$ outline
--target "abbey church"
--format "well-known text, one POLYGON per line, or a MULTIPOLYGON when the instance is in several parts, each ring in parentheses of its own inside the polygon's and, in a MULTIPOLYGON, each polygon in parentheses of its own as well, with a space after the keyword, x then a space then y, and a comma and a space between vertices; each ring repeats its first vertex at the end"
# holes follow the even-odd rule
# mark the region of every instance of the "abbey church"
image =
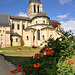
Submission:
POLYGON ((43 3, 42 5, 41 0, 29 0, 29 4, 27 8, 28 14, 27 12, 27 17, 16 16, 8 14, 0 14, 0 46, 2 47, 17 46, 33 46, 31 45, 37 46, 41 46, 39 45, 43 44, 43 42, 47 40, 51 37, 55 37, 53 38, 55 39, 61 36, 58 34, 59 30, 61 27, 61 23, 59 21, 55 20, 51 20, 48 16, 45 11, 43 13, 43 3), (59 25, 57 27, 53 27, 54 23, 55 24, 59 25))

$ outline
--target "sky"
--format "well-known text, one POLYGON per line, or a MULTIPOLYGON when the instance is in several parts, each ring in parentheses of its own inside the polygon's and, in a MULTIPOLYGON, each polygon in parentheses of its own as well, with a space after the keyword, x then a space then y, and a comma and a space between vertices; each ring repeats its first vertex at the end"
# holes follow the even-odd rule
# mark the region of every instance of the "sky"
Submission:
MULTIPOLYGON (((75 36, 75 0, 41 0, 41 2, 43 5, 43 11, 45 11, 52 21, 53 20, 57 20, 61 23, 61 27, 64 28, 65 31, 73 30, 72 31, 74 34, 75 36)), ((27 7, 29 3, 29 0, 0 0, 0 13, 5 14, 7 14, 19 16, 25 16, 26 18, 27 14, 27 7)))

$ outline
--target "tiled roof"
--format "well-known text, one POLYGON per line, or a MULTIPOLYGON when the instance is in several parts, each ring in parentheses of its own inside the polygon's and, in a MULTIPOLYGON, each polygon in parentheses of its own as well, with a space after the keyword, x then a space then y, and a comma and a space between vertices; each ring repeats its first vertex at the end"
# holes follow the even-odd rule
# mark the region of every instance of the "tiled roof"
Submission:
POLYGON ((60 24, 61 26, 61 23, 59 21, 55 20, 50 20, 49 23, 50 25, 55 24, 60 24))
POLYGON ((30 18, 28 17, 16 16, 10 15, 10 18, 13 19, 23 20, 27 20, 28 21, 29 20, 30 22, 30 18))
POLYGON ((7 14, 0 14, 0 25, 9 25, 9 15, 7 14))
POLYGON ((16 32, 12 34, 10 35, 12 36, 21 36, 16 32))
POLYGON ((41 12, 40 12, 36 15, 32 18, 32 19, 36 17, 48 17, 50 19, 45 13, 41 12))
POLYGON ((33 2, 37 3, 41 3, 41 1, 39 0, 29 0, 29 3, 33 2))

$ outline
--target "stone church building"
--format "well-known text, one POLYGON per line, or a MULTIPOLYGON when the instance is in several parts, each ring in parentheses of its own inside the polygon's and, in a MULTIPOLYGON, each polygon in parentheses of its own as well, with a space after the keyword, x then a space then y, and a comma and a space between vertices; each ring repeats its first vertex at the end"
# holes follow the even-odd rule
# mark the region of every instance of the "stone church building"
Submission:
POLYGON ((44 10, 44 13, 43 10, 43 5, 40 0, 29 0, 29 4, 27 8, 28 12, 27 15, 28 17, 15 16, 7 14, 0 14, 0 43, 1 47, 16 46, 30 46, 34 45, 36 46, 40 46, 40 44, 47 40, 51 37, 54 37, 55 40, 57 37, 60 37, 60 35, 58 35, 59 30, 61 27, 61 23, 56 20, 50 20, 50 19, 44 10), (57 27, 56 28, 51 25, 56 24, 59 26, 57 27))

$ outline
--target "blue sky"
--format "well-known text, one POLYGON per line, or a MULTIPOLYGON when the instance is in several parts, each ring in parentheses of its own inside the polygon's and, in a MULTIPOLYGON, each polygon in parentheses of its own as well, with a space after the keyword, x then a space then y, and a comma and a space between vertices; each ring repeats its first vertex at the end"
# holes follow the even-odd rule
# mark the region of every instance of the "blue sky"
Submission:
MULTIPOLYGON (((75 0, 41 0, 41 3, 43 3, 43 11, 45 11, 52 21, 53 20, 57 20, 61 22, 61 25, 66 31, 71 30, 74 32, 75 35, 75 0)), ((0 13, 14 15, 22 16, 26 16, 27 14, 27 7, 29 3, 29 0, 1 0, 0 3, 0 13)))

